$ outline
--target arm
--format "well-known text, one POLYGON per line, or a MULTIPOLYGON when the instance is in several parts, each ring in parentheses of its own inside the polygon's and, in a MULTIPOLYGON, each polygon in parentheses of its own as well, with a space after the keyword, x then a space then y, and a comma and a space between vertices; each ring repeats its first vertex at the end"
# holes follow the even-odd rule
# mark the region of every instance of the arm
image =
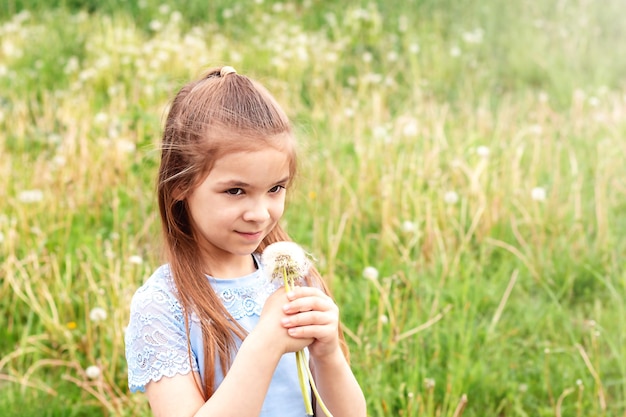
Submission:
MULTIPOLYGON (((315 339, 309 347, 311 368, 318 389, 325 404, 334 417, 366 417, 366 405, 364 396, 360 387, 353 374, 341 349, 338 336, 339 314, 338 309, 330 297, 317 288, 305 287, 298 287, 288 294, 290 302, 284 308, 289 318, 283 319, 283 323, 292 337, 298 338, 302 337, 315 339)), ((319 404, 315 415, 324 416, 319 404)))
POLYGON ((146 387, 146 393, 155 417, 210 417, 214 416, 225 417, 255 417, 259 415, 276 366, 284 353, 300 350, 312 342, 310 338, 291 338, 280 322, 285 316, 281 307, 288 302, 284 290, 279 290, 266 301, 259 323, 243 342, 229 371, 219 387, 208 401, 204 402, 194 379, 199 382, 198 373, 193 373, 167 378, 163 378, 157 382, 150 382, 146 387))

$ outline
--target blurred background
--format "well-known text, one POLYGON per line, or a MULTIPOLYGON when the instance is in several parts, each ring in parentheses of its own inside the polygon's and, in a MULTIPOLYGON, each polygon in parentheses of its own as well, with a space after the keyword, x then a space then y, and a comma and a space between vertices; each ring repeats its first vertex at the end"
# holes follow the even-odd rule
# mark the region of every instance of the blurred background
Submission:
POLYGON ((154 191, 161 127, 168 103, 180 86, 214 66, 230 65, 264 84, 290 114, 300 143, 300 176, 290 194, 284 223, 291 236, 314 255, 340 306, 355 373, 365 391, 370 416, 626 416, 626 215, 626 19, 622 0, 589 1, 475 0, 269 1, 48 0, 5 0, 0 6, 0 410, 1 416, 150 416, 145 396, 128 394, 123 338, 131 295, 163 260, 154 191))

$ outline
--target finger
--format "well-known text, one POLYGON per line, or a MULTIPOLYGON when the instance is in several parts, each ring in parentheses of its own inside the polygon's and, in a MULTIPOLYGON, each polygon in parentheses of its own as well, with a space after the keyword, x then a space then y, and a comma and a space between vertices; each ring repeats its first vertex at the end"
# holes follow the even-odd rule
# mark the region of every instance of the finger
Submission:
POLYGON ((338 311, 338 308, 334 302, 330 297, 323 295, 325 296, 313 296, 298 298, 284 305, 282 310, 287 314, 292 314, 309 311, 338 311))
POLYGON ((287 294, 287 298, 290 300, 294 300, 298 298, 306 297, 311 296, 327 296, 321 289, 313 287, 304 287, 294 286, 287 294))
POLYGON ((309 338, 320 339, 328 335, 332 336, 336 334, 336 331, 329 331, 328 326, 318 325, 295 327, 287 329, 288 334, 292 337, 299 338, 309 338))
POLYGON ((286 328, 291 328, 301 326, 306 326, 327 325, 331 324, 336 326, 338 322, 337 316, 331 313, 315 311, 309 311, 288 316, 281 319, 281 324, 286 328))

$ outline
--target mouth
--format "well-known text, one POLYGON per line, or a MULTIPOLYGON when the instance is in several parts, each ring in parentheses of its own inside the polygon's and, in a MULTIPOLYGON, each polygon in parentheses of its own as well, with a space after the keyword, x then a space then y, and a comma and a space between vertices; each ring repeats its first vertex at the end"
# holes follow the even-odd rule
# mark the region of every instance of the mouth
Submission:
POLYGON ((245 238, 251 240, 255 240, 259 239, 262 235, 262 233, 261 231, 253 232, 248 232, 236 231, 236 233, 245 238))

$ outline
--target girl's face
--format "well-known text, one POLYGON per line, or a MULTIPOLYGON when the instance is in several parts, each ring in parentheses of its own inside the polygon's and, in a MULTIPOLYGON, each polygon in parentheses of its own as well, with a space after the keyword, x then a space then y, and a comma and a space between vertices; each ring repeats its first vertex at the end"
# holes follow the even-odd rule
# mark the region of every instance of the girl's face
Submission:
POLYGON ((289 158, 288 153, 269 148, 251 152, 238 152, 225 155, 217 160, 208 175, 191 193, 187 198, 187 203, 198 233, 202 239, 199 243, 203 250, 205 267, 210 268, 210 274, 218 278, 232 278, 242 276, 251 272, 252 259, 250 255, 254 252, 265 237, 275 226, 283 214, 286 194, 286 184, 290 181, 289 158))

